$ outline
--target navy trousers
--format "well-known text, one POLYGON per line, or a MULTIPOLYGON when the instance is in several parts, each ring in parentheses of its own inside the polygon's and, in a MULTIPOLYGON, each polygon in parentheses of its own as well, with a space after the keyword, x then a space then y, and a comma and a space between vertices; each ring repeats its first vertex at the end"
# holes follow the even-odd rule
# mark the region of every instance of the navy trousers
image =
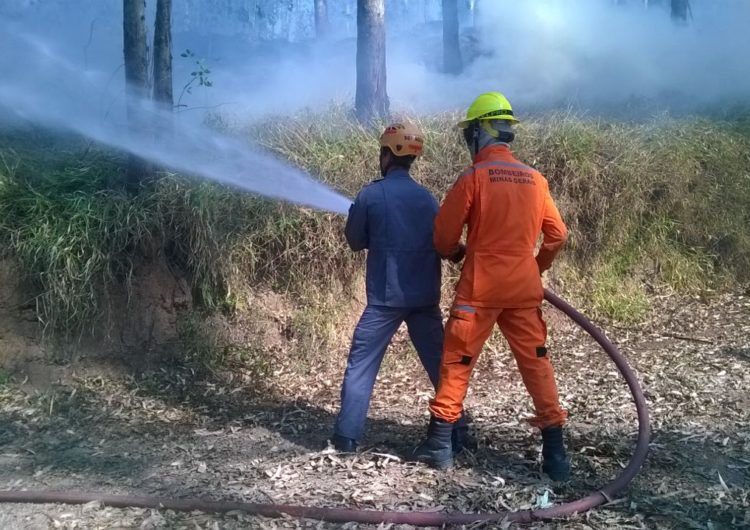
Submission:
MULTIPOLYGON (((419 308, 398 308, 368 305, 365 309, 355 330, 343 382, 341 393, 341 407, 334 430, 337 435, 356 440, 360 439, 364 432, 372 391, 387 347, 395 333, 404 321, 407 325, 409 335, 421 362, 433 386, 437 388, 443 344, 443 326, 441 313, 438 306, 419 308)), ((463 424, 463 418, 458 423, 463 424)))

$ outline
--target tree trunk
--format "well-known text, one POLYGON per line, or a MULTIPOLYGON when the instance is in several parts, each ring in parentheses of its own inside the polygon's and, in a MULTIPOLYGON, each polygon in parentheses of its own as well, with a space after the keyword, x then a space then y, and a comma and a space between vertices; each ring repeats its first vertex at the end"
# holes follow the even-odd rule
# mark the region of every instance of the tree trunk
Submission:
POLYGON ((174 107, 173 94, 172 53, 171 17, 172 9, 172 0, 157 0, 153 45, 153 98, 155 102, 157 111, 154 115, 154 128, 157 141, 164 141, 171 137, 173 131, 172 112, 174 107))
POLYGON ((444 72, 451 74, 457 74, 461 73, 463 67, 459 39, 459 21, 457 0, 442 0, 443 32, 443 44, 444 72))
POLYGON ((689 0, 671 0, 671 16, 673 20, 682 23, 687 22, 689 11, 689 0))
POLYGON ((315 21, 316 35, 318 39, 325 37, 328 33, 330 28, 329 23, 327 5, 327 0, 314 0, 314 7, 315 21))
MULTIPOLYGON (((147 128, 144 108, 149 95, 148 72, 148 52, 145 17, 145 0, 123 0, 123 17, 124 57, 128 121, 131 135, 138 136, 147 128)), ((140 183, 147 175, 149 167, 145 161, 134 155, 130 155, 127 173, 126 187, 131 191, 137 191, 140 183)))
POLYGON ((171 25, 172 0, 157 0, 153 49, 153 78, 154 82, 153 95, 155 101, 165 110, 172 110, 173 104, 172 50, 171 25))
POLYGON ((377 118, 384 118, 388 116, 389 103, 386 88, 386 53, 385 30, 385 7, 384 0, 358 0, 357 17, 357 77, 355 102, 356 114, 359 120, 364 123, 371 123, 377 118))

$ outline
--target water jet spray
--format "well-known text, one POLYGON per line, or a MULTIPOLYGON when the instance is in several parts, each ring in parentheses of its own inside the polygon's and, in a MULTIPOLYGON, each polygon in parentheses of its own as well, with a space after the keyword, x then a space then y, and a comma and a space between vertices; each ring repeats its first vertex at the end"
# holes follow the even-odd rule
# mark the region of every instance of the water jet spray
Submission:
POLYGON ((123 108, 110 109, 101 117, 91 103, 108 97, 116 102, 116 97, 107 93, 107 76, 102 72, 84 71, 72 64, 39 37, 17 31, 0 23, 0 49, 24 50, 23 70, 13 70, 17 57, 11 63, 5 55, 0 56, 0 71, 10 72, 13 82, 0 82, 0 109, 13 116, 49 128, 71 131, 110 147, 123 150, 167 168, 232 186, 267 197, 336 213, 347 213, 350 200, 313 178, 306 172, 257 149, 240 140, 218 132, 200 123, 182 119, 166 131, 158 131, 158 124, 169 124, 176 119, 172 113, 156 108, 150 100, 136 102, 140 112, 152 126, 138 135, 128 133, 123 108), (53 86, 54 92, 44 92, 53 86))

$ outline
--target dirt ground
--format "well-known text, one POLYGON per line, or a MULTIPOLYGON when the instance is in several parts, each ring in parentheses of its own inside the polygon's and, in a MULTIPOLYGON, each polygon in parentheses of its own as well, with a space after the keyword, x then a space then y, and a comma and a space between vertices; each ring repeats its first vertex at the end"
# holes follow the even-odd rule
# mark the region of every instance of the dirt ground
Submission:
MULTIPOLYGON (((531 409, 511 357, 503 348, 486 349, 476 371, 467 403, 479 443, 478 451, 461 456, 455 469, 440 473, 408 461, 409 452, 425 430, 430 391, 410 349, 400 340, 387 357, 371 406, 368 434, 358 455, 336 455, 324 449, 336 414, 343 355, 321 362, 304 375, 292 359, 269 361, 274 375, 262 379, 239 364, 226 373, 196 374, 184 369, 162 369, 135 376, 117 375, 117 371, 50 367, 59 377, 26 379, 24 373, 5 375, 0 385, 0 489, 42 489, 103 492, 393 510, 500 511, 521 509, 577 499, 612 479, 627 462, 635 443, 635 407, 613 365, 591 340, 550 310, 550 348, 558 374, 561 398, 570 415, 568 442, 573 464, 573 479, 565 485, 551 483, 540 476, 540 439, 525 422, 531 409)), ((652 416, 653 433, 648 464, 622 497, 602 508, 567 520, 531 526, 535 528, 634 528, 705 529, 750 528, 750 295, 738 293, 705 299, 667 296, 655 300, 652 318, 631 328, 602 325, 637 371, 645 389, 652 416)), ((274 520, 235 513, 225 515, 79 506, 0 504, 0 528, 188 528, 377 528, 372 526, 289 519, 274 520)))

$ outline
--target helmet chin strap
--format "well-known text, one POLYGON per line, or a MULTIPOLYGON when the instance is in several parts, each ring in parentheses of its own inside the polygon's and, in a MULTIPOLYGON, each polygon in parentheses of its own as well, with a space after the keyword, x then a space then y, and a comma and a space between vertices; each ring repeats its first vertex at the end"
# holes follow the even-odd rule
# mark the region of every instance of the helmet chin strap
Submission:
POLYGON ((466 143, 472 157, 475 157, 479 150, 480 130, 478 121, 473 121, 468 127, 463 130, 464 139, 466 143))
POLYGON ((473 132, 472 131, 473 144, 473 148, 472 157, 475 157, 478 153, 480 149, 479 144, 481 133, 479 122, 475 122, 472 126, 473 132))

